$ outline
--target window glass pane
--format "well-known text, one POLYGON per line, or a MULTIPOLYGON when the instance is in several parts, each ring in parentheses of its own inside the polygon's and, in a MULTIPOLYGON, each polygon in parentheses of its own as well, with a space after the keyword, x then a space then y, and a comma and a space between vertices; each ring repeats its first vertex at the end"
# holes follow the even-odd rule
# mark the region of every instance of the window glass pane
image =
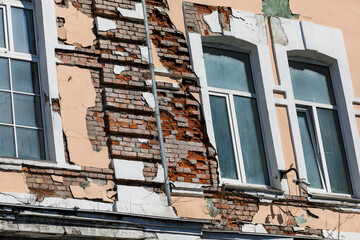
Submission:
POLYGON ((231 137, 231 133, 226 102, 226 100, 224 97, 210 96, 210 101, 212 116, 214 130, 216 142, 216 147, 220 166, 221 174, 222 178, 234 179, 238 179, 235 161, 233 145, 231 137))
POLYGON ((11 72, 12 76, 13 90, 16 91, 32 93, 39 93, 36 64, 34 63, 23 61, 15 60, 11 60, 11 72))
POLYGON ((234 99, 237 120, 243 158, 247 183, 269 185, 269 181, 268 177, 266 160, 262 136, 257 108, 256 100, 254 99, 243 97, 239 97, 235 96, 234 99))
POLYGON ((328 67, 321 66, 305 63, 289 61, 290 71, 292 83, 294 94, 295 99, 327 104, 335 105, 335 101, 333 93, 331 81, 330 72, 328 67))
POLYGON ((10 93, 2 92, 0 90, 0 123, 12 123, 12 117, 11 100, 11 95, 10 93))
POLYGON ((18 157, 23 158, 45 159, 44 156, 44 152, 43 145, 44 147, 43 135, 42 131, 35 130, 31 129, 19 128, 20 127, 16 128, 16 129, 18 145, 18 157))
POLYGON ((2 8, 0 8, 0 48, 5 48, 5 38, 4 23, 4 12, 2 8))
POLYGON ((16 52, 20 52, 27 53, 36 54, 35 48, 34 25, 32 11, 27 9, 15 8, 11 8, 12 20, 13 34, 14 44, 14 48, 16 52))
POLYGON ((0 125, 0 156, 13 157, 15 157, 15 151, 14 134, 13 127, 5 126, 0 125))
POLYGON ((332 192, 339 193, 352 193, 347 162, 345 154, 342 136, 339 122, 337 112, 332 110, 324 109, 317 109, 321 133, 325 154, 326 161, 328 170, 331 187, 332 192))
POLYGON ((0 58, 0 89, 4 89, 8 90, 10 89, 9 72, 8 59, 4 58, 0 58))
MULTIPOLYGON (((309 123, 309 121, 305 112, 300 112, 300 110, 297 114, 302 143, 305 162, 308 180, 311 184, 310 188, 318 188, 322 189, 323 188, 320 175, 319 169, 317 163, 316 153, 317 149, 313 149, 316 145, 314 141, 316 140, 314 138, 312 142, 312 140, 311 136, 314 137, 315 133, 310 131, 309 125, 311 122, 309 123)), ((314 127, 310 129, 313 131, 314 127)))
POLYGON ((18 94, 14 94, 15 119, 17 125, 29 126, 34 127, 42 127, 41 120, 41 114, 40 101, 39 97, 30 96, 28 95, 18 94))
POLYGON ((247 92, 254 92, 254 88, 251 73, 250 62, 248 54, 234 51, 231 51, 207 47, 203 48, 204 53, 204 57, 208 86, 213 87, 242 91, 247 92))

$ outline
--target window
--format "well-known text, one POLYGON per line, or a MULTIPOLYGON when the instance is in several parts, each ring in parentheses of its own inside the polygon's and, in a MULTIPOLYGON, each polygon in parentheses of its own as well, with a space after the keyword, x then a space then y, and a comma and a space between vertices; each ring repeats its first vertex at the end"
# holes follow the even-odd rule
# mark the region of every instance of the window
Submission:
POLYGON ((37 50, 34 11, 34 7, 31 0, 21 1, 1 1, 0 8, 0 115, 0 156, 6 157, 40 159, 45 159, 45 142, 42 105, 43 107, 43 102, 39 77, 38 70, 39 55, 37 50))
POLYGON ((289 61, 291 79, 295 101, 302 146, 308 180, 311 184, 310 188, 322 189, 328 192, 339 193, 352 194, 351 186, 346 154, 344 146, 337 105, 333 90, 330 70, 328 66, 317 65, 295 61, 289 61))
POLYGON ((263 140, 262 135, 262 128, 258 113, 256 89, 253 80, 249 54, 239 51, 229 50, 222 46, 207 45, 203 44, 203 52, 210 103, 211 114, 216 146, 220 167, 221 177, 226 179, 239 180, 244 183, 266 185, 270 185, 263 140))

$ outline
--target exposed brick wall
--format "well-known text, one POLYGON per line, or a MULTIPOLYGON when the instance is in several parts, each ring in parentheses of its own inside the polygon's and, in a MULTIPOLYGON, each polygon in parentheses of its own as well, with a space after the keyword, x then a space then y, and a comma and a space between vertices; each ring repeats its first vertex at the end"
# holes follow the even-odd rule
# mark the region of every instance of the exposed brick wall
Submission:
POLYGON ((26 178, 26 182, 31 192, 37 196, 37 201, 42 201, 46 197, 73 198, 70 188, 70 186, 80 186, 86 182, 88 178, 102 180, 114 180, 113 170, 109 169, 99 169, 95 168, 85 167, 80 171, 74 171, 59 169, 55 169, 43 168, 23 165, 22 171, 25 173, 26 178), (61 176, 63 177, 63 182, 57 182, 52 180, 52 175, 61 176))

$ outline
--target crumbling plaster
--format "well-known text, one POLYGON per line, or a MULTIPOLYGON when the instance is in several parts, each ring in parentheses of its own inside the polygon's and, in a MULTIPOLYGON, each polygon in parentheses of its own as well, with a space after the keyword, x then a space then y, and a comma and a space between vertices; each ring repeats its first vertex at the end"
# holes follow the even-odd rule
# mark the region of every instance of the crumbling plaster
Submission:
POLYGON ((108 156, 108 148, 104 146, 101 151, 97 152, 93 150, 87 131, 86 119, 87 109, 94 106, 96 95, 94 87, 92 83, 91 75, 89 70, 70 66, 59 65, 57 68, 58 81, 60 96, 61 97, 60 101, 63 130, 67 138, 68 148, 71 162, 81 166, 86 166, 102 168, 108 168, 110 163, 108 156))
POLYGON ((270 205, 260 205, 259 210, 255 215, 252 222, 258 223, 278 225, 293 225, 297 223, 294 221, 295 217, 302 218, 304 219, 299 227, 310 227, 316 229, 320 229, 333 231, 352 232, 360 233, 360 224, 353 224, 360 222, 360 214, 356 213, 350 213, 334 211, 327 209, 308 207, 302 207, 287 205, 272 204, 270 205))
POLYGON ((57 4, 55 6, 56 17, 64 18, 65 21, 64 26, 58 29, 58 34, 60 34, 62 38, 66 38, 65 43, 73 45, 79 44, 83 47, 93 46, 93 42, 96 38, 92 30, 94 25, 93 23, 93 19, 89 17, 82 13, 78 10, 69 2, 68 7, 62 7, 57 4))
MULTIPOLYGON (((189 197, 173 196, 172 199, 173 206, 176 210, 178 216, 181 217, 190 218, 207 219, 211 219, 209 220, 215 219, 209 215, 210 212, 207 205, 207 202, 205 198, 193 197, 189 197)), ((216 219, 220 219, 220 215, 219 214, 216 218, 216 219)))
POLYGON ((115 188, 115 184, 113 181, 97 180, 93 180, 89 179, 81 186, 70 186, 70 189, 72 194, 74 198, 81 199, 86 199, 101 200, 105 202, 114 202, 116 191, 112 190, 115 188))

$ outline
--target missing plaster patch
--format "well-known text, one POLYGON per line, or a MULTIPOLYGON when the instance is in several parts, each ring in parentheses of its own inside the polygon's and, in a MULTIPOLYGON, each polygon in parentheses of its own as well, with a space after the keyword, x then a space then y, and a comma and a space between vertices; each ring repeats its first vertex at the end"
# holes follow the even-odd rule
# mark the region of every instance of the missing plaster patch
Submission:
POLYGON ((121 16, 132 19, 143 20, 144 18, 142 3, 136 3, 135 6, 135 10, 132 10, 118 7, 117 9, 119 12, 121 16))
POLYGON ((210 30, 214 33, 220 33, 222 32, 222 28, 220 24, 219 15, 218 11, 215 11, 208 15, 204 15, 203 18, 206 23, 207 23, 210 28, 210 30))
POLYGON ((211 198, 210 197, 207 201, 207 206, 209 211, 209 215, 214 218, 220 214, 220 210, 216 208, 214 204, 213 203, 211 198))
POLYGON ((112 20, 107 19, 100 17, 96 17, 96 23, 98 31, 107 31, 112 29, 116 29, 117 25, 116 27, 116 22, 112 20))

